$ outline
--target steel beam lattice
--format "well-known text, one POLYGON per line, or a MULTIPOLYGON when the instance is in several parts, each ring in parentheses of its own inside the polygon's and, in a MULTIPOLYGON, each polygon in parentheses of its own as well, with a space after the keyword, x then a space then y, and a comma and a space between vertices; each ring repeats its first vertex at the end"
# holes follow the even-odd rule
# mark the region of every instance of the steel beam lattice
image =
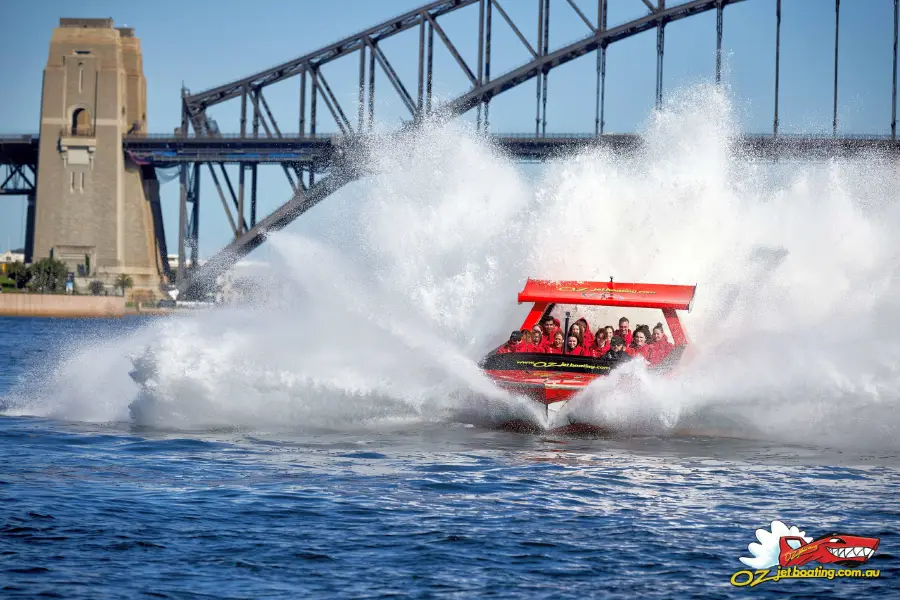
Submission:
MULTIPOLYGON (((181 164, 181 215, 179 265, 192 264, 198 235, 196 209, 199 203, 199 179, 190 175, 190 156, 203 163, 217 193, 234 236, 232 242, 201 269, 180 270, 178 285, 183 292, 201 293, 220 272, 258 246, 268 233, 276 231, 360 174, 351 163, 375 123, 376 83, 383 77, 387 84, 377 90, 395 99, 408 115, 400 128, 401 133, 420 126, 425 120, 449 120, 474 109, 476 128, 490 132, 491 99, 532 79, 536 80, 534 139, 547 138, 546 143, 519 144, 498 139, 499 145, 526 159, 546 156, 546 147, 569 147, 547 133, 551 70, 594 52, 596 63, 594 136, 605 136, 606 62, 608 46, 647 31, 656 29, 656 108, 664 103, 665 30, 668 24, 711 10, 716 10, 715 82, 721 82, 724 8, 741 0, 633 0, 647 12, 627 22, 608 27, 608 0, 526 0, 536 17, 531 26, 511 17, 511 0, 436 0, 310 53, 246 77, 198 93, 182 92, 182 146, 170 150, 172 162, 181 164), (277 163, 289 183, 292 198, 257 223, 257 184, 259 163, 277 163), (266 87, 296 77, 299 84, 298 135, 285 134, 266 98, 266 87), (434 98, 435 40, 451 57, 451 66, 465 77, 468 89, 439 105, 434 98), (527 63, 499 74, 492 73, 492 35, 497 27, 505 28, 530 57, 527 63), (415 85, 403 80, 382 43, 406 31, 416 32, 409 39, 417 39, 415 85), (478 13, 474 31, 478 49, 467 56, 478 64, 469 63, 441 17, 468 8, 478 13), (359 65, 354 111, 335 94, 330 79, 330 63, 349 56, 359 65), (240 98, 239 142, 229 146, 210 114, 220 103, 240 98), (585 37, 556 47, 551 46, 553 17, 566 10, 584 25, 585 37), (320 113, 328 115, 334 135, 321 135, 320 113), (236 190, 225 164, 237 165, 236 190), (587 3, 596 3, 596 12, 583 10, 587 3), (254 140, 258 140, 257 157, 251 158, 254 140), (249 195, 249 220, 246 214, 249 195)), ((779 138, 778 103, 779 99, 781 0, 775 0, 775 91, 772 138, 779 138)), ((840 1, 835 0, 835 56, 832 136, 839 137, 837 90, 840 1)), ((894 74, 891 134, 896 139, 896 38, 898 6, 895 0, 894 74)), ((165 161, 158 148, 147 154, 136 145, 130 146, 136 160, 165 161)), ((771 148, 807 147, 795 140, 786 146, 773 143, 771 148)), ((809 149, 824 148, 819 140, 810 140, 809 149)), ((836 151, 850 147, 842 142, 831 147, 836 151)))

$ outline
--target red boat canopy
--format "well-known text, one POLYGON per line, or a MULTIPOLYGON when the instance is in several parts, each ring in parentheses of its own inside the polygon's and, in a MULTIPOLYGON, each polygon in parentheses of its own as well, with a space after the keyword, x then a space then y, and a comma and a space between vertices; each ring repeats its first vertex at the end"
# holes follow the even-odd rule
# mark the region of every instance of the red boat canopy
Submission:
POLYGON ((679 285, 568 281, 552 281, 528 279, 524 289, 518 295, 518 302, 551 303, 661 309, 690 310, 696 287, 679 285))

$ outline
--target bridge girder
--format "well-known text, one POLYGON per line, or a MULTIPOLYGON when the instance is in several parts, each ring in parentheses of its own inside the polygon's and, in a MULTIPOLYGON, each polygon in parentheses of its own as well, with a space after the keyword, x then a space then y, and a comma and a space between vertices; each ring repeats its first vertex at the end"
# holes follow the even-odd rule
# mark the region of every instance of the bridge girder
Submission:
MULTIPOLYGON (((649 12, 634 20, 607 28, 607 0, 596 0, 596 21, 587 17, 573 0, 566 0, 590 32, 583 39, 554 49, 549 48, 550 0, 538 0, 537 41, 533 46, 498 0, 441 0, 432 2, 322 48, 253 75, 198 93, 182 92, 182 134, 187 136, 190 125, 199 136, 219 136, 218 124, 208 117, 207 110, 227 100, 241 98, 240 136, 248 138, 248 109, 252 111, 252 135, 281 140, 285 139, 264 96, 264 89, 292 77, 300 77, 299 137, 317 137, 317 97, 321 98, 342 135, 352 143, 373 125, 376 62, 412 118, 400 130, 416 129, 425 119, 451 119, 477 108, 477 127, 488 130, 490 103, 493 98, 533 79, 537 81, 535 136, 546 135, 547 77, 553 69, 595 51, 597 55, 595 135, 603 135, 606 51, 608 46, 654 28, 657 32, 656 106, 662 102, 664 27, 669 23, 716 9, 716 82, 720 80, 724 7, 744 0, 691 0, 668 6, 665 0, 634 0, 643 3, 649 12), (356 131, 326 80, 322 67, 333 61, 359 52, 359 87, 356 131), (417 93, 414 98, 397 74, 379 43, 386 39, 418 26, 419 30, 417 93), (434 33, 435 32, 471 85, 457 97, 436 107, 432 99, 434 33), (467 64, 437 20, 444 15, 476 4, 479 9, 478 32, 478 63, 473 67, 467 64), (527 64, 491 77, 491 31, 494 11, 507 24, 532 57, 527 64), (307 134, 307 88, 309 92, 309 130, 307 134)), ((227 183, 238 218, 233 218, 220 182, 214 181, 231 223, 237 222, 234 241, 208 261, 207 266, 178 282, 181 292, 198 291, 214 281, 216 275, 257 247, 267 234, 278 230, 358 175, 356 169, 342 156, 329 156, 330 175, 316 183, 323 167, 299 160, 281 163, 293 191, 291 199, 257 224, 253 209, 249 228, 243 226, 245 169, 251 172, 251 206, 256 206, 256 165, 239 167, 239 194, 227 183)), ((776 28, 775 110, 773 118, 773 138, 778 137, 778 76, 781 0, 776 0, 776 28)), ((828 152, 845 152, 849 146, 821 144, 815 146, 828 152)), ((835 107, 834 130, 837 134, 837 71, 835 67, 835 107)), ((775 139, 770 147, 779 153, 786 146, 775 139)), ((837 38, 839 0, 835 0, 835 29, 837 38)), ((182 191, 182 217, 186 214, 185 200, 191 195, 182 191)), ((182 186, 187 180, 187 165, 182 168, 182 186)), ((219 164, 222 175, 227 179, 225 167, 219 164)), ((895 26, 895 62, 897 49, 895 26)), ((895 0, 895 22, 898 12, 895 0)))

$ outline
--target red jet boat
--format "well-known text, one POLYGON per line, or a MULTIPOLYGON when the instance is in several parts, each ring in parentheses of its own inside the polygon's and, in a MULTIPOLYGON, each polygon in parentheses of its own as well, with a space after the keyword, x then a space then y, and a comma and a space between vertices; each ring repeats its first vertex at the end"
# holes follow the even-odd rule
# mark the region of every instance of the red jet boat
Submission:
MULTIPOLYGON (((680 364, 689 343, 676 311, 691 310, 696 286, 626 283, 572 281, 549 281, 528 279, 524 288, 518 295, 518 303, 534 303, 521 326, 520 330, 530 330, 548 315, 559 318, 564 331, 568 331, 571 319, 577 320, 581 315, 569 309, 574 306, 596 306, 632 309, 660 309, 671 334, 674 348, 662 362, 647 369, 661 375, 669 375, 680 364)), ((563 354, 517 352, 511 353, 498 353, 502 345, 482 359, 480 366, 499 387, 531 398, 545 407, 545 413, 554 431, 576 433, 596 429, 591 426, 573 423, 553 424, 554 418, 571 398, 597 378, 606 376, 621 363, 601 358, 563 354)), ((505 428, 530 429, 526 423, 508 423, 505 428)))

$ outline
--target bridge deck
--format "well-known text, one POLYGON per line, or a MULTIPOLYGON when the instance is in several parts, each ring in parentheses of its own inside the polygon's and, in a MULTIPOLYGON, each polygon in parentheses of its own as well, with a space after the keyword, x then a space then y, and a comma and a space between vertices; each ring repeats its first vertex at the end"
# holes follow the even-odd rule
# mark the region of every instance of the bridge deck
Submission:
MULTIPOLYGON (((159 166, 168 166, 188 162, 328 164, 349 140, 341 135, 305 136, 294 136, 278 138, 252 138, 235 136, 182 138, 154 136, 139 138, 127 138, 125 142, 126 152, 137 162, 159 166)), ((900 141, 886 136, 823 137, 803 136, 782 136, 775 138, 770 135, 748 134, 735 141, 742 149, 757 155, 839 156, 868 151, 900 154, 900 141)), ((605 134, 600 136, 576 134, 549 134, 543 138, 529 134, 493 134, 490 139, 513 158, 524 160, 541 160, 592 145, 621 152, 631 152, 641 147, 641 137, 635 134, 605 134)))
MULTIPOLYGON (((248 164, 285 163, 328 165, 349 139, 339 135, 304 136, 295 135, 279 138, 243 137, 226 135, 218 137, 181 137, 152 135, 127 137, 124 141, 125 153, 137 163, 169 168, 178 164, 199 162, 244 163, 248 164)), ((737 144, 754 155, 840 156, 864 152, 900 154, 900 140, 884 136, 779 136, 748 134, 737 140, 737 144)), ((605 134, 598 137, 588 134, 549 134, 542 138, 530 134, 494 134, 491 140, 512 157, 522 160, 540 160, 593 145, 622 152, 632 152, 641 146, 641 137, 635 134, 605 134)), ((21 165, 37 165, 39 135, 11 135, 0 137, 0 164, 21 165)))
POLYGON ((28 165, 33 166, 37 165, 39 142, 39 136, 28 134, 17 134, 13 135, 0 135, 0 164, 21 166, 28 165))
MULTIPOLYGON (((166 167, 197 162, 261 164, 270 163, 284 163, 328 165, 349 139, 342 136, 326 134, 318 136, 293 136, 278 138, 256 138, 224 135, 219 137, 135 136, 124 138, 125 153, 138 164, 166 167)), ((735 142, 744 149, 756 155, 844 156, 862 152, 900 154, 900 140, 884 136, 847 136, 843 137, 785 136, 775 138, 770 135, 747 134, 735 142)), ((536 137, 531 134, 495 134, 490 137, 504 152, 519 160, 544 160, 562 153, 578 150, 591 145, 621 152, 632 152, 641 146, 641 137, 635 134, 605 134, 600 136, 576 134, 550 134, 545 137, 536 137)), ((0 136, 0 164, 17 165, 37 165, 39 137, 35 135, 0 136)))

